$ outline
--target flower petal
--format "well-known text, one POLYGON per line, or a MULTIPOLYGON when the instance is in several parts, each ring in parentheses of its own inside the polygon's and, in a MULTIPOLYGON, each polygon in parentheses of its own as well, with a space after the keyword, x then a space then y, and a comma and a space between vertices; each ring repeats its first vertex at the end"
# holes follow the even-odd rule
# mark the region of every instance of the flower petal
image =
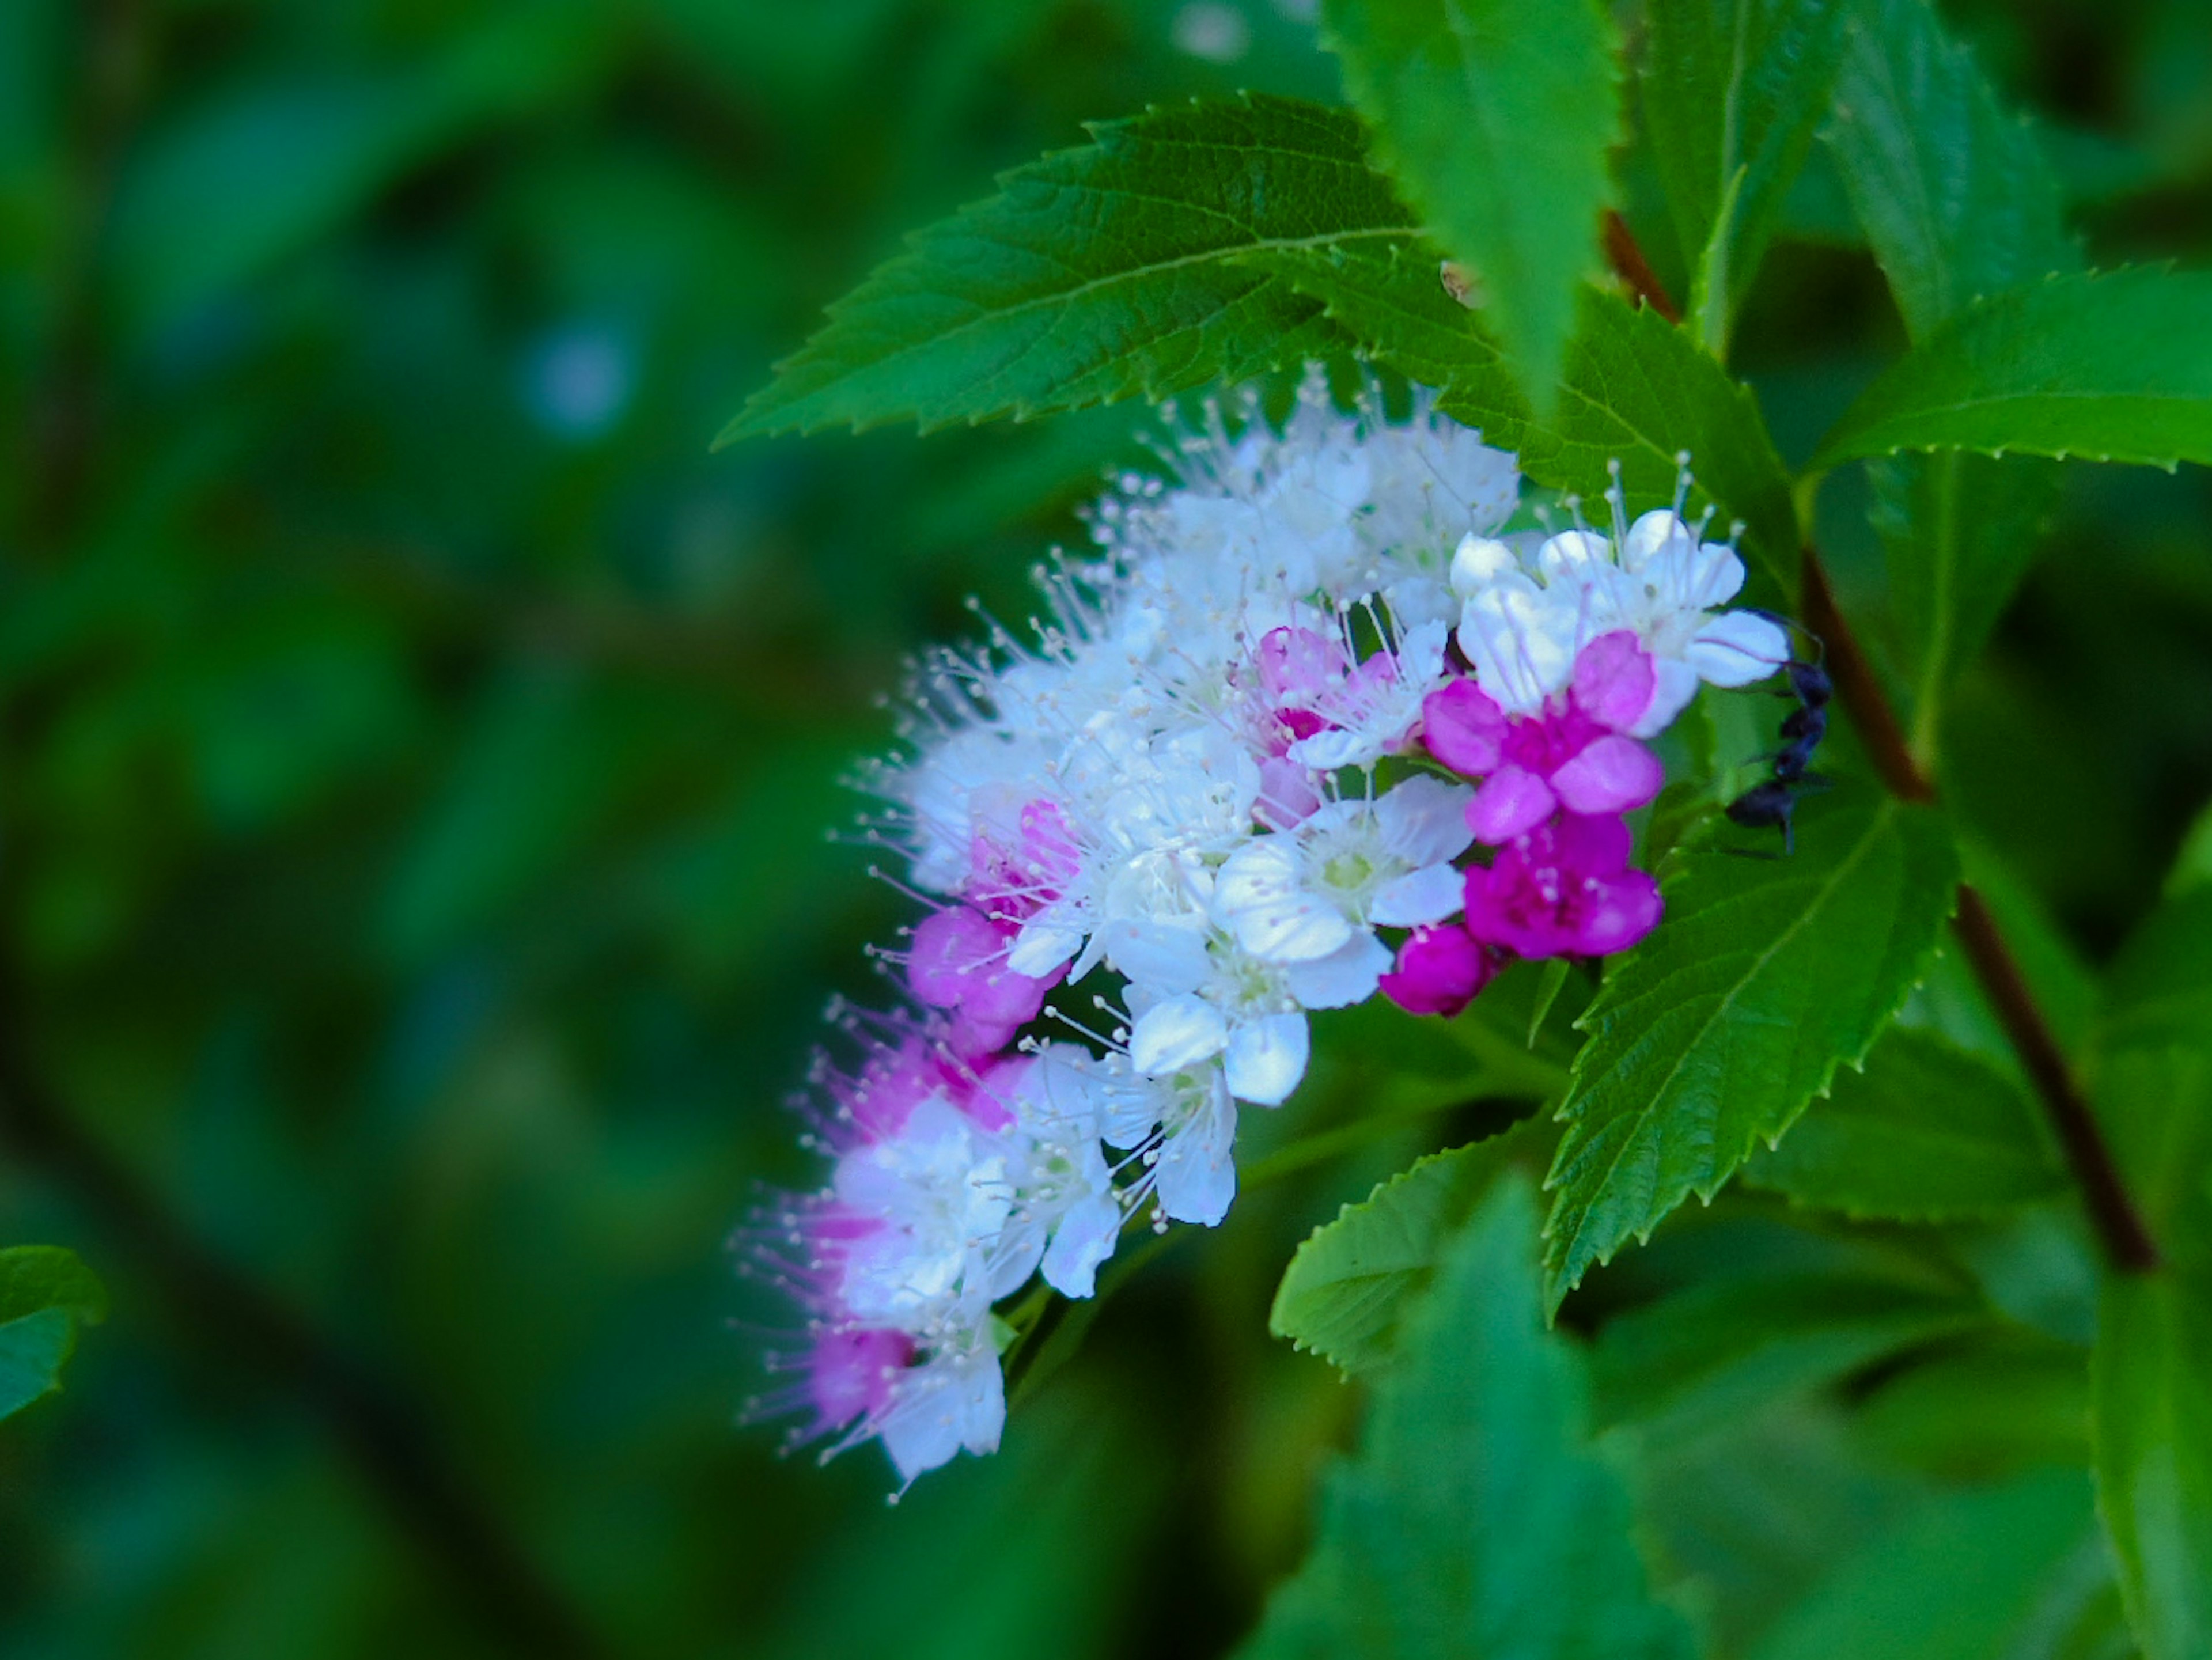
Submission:
POLYGON ((1505 766, 1492 774, 1478 789, 1466 809, 1467 822, 1478 840, 1498 846, 1536 827, 1551 816, 1557 806, 1556 795, 1542 778, 1518 766, 1505 766))
POLYGON ((1129 1041, 1131 1064, 1139 1073, 1158 1077, 1176 1072, 1219 1053, 1229 1039, 1229 1027, 1220 1011, 1192 993, 1168 998, 1139 1016, 1133 1024, 1129 1041))
POLYGON ((1462 907, 1464 886, 1462 873, 1449 862, 1438 862, 1401 876, 1377 890, 1369 912, 1371 921, 1388 927, 1416 927, 1440 922, 1454 915, 1462 907))
POLYGON ((1279 1105, 1296 1088, 1304 1077, 1309 1058, 1310 1032, 1304 1014, 1292 1011, 1241 1022, 1230 1035, 1224 1055, 1224 1070, 1230 1093, 1237 1099, 1264 1106, 1279 1105))
POLYGON ((1664 782, 1664 769, 1657 757, 1632 739, 1610 733, 1599 737, 1552 775, 1551 785, 1560 803, 1574 813, 1606 814, 1627 812, 1655 798, 1664 782))

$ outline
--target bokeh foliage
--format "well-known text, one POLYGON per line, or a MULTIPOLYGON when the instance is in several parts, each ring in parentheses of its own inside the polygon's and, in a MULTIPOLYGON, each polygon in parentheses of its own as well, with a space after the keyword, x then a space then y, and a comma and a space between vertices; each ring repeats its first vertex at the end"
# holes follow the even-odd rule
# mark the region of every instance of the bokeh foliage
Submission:
MULTIPOLYGON (((939 1475, 888 1513, 872 1451, 819 1473, 731 1422, 775 1304, 732 1282, 720 1243, 759 1183, 806 1179, 782 1110, 827 991, 866 988, 859 942, 884 933, 896 905, 823 830, 854 810, 837 777, 885 736, 900 654, 967 628, 965 592, 1018 617, 1024 573, 1130 441, 1127 410, 1028 425, 707 448, 732 406, 904 232, 984 194, 992 172, 1082 141, 1081 121, 1235 88, 1334 100, 1338 74, 1296 7, 1141 0, 537 0, 435 6, 416 0, 10 0, 0 21, 0 1238, 74 1247, 114 1297, 52 1398, 0 1426, 0 1647, 10 1655, 758 1654, 1214 1654, 1237 1640, 1304 1547, 1314 1471, 1347 1440, 1356 1396, 1267 1331, 1269 1297, 1297 1238, 1416 1154, 1492 1126, 1428 1120, 1251 1189, 1222 1234, 1169 1246, 1017 1414, 1003 1455, 939 1475)), ((1961 1283, 1933 1284, 1758 1195, 1730 1193, 1621 1262, 1569 1319, 1607 1328, 1592 1366, 1650 1365, 1632 1310, 1693 1295, 1717 1334, 1812 1282, 1869 1303, 1871 1340, 1840 1360, 1774 1344, 1685 1375, 1664 1436, 1643 1426, 1663 1568, 1732 1653, 1807 1653, 1808 1603, 1954 1569, 1974 1541, 2014 1537, 2053 1583, 2051 1627, 2110 1627, 2061 1596, 2090 1533, 2085 1491, 2038 1468, 2075 1459, 2094 1305, 2057 1213, 1956 1230, 1961 1283), (1971 1468, 1941 1434, 1988 1357, 1970 1346, 1894 1384, 1873 1363, 1936 1333, 1965 1285, 2007 1311, 2050 1390, 1994 1406, 1971 1468)), ((2106 957, 2146 911, 2212 783, 2212 495, 2203 477, 2055 468, 2049 550, 1941 717, 1952 803, 1991 865, 2056 921, 2051 958, 2106 957)), ((2037 109, 2096 263, 2205 257, 2212 213, 2212 39, 2193 0, 1990 2, 1952 15, 2011 105, 2037 109)), ((1730 335, 1793 461, 1905 336, 1819 144, 1803 179, 1758 220, 1775 246, 1730 335)), ((1910 599, 1885 587, 1877 501, 1925 483, 1844 468, 1822 496, 1822 538, 1854 615, 1884 619, 1900 690, 1918 683, 1910 599)), ((1252 1158, 1365 1104, 1358 1016, 1322 1023, 1327 1071, 1284 1116, 1254 1115, 1252 1158)), ((1675 293, 1692 292, 1653 179, 1627 176, 1623 203, 1675 293)), ((1972 1034, 1974 992, 1941 963, 1915 1018, 1972 1034)), ((2033 1591, 1991 1569, 1958 1618, 2001 1626, 2033 1591)))

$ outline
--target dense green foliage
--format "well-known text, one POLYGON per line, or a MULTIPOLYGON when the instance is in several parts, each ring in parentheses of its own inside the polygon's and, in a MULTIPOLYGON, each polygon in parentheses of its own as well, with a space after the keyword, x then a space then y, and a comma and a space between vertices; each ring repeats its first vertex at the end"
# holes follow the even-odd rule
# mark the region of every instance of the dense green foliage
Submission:
POLYGON ((2202 1660, 2212 1617, 2212 52, 2192 2, 1327 0, 1317 21, 1262 0, 877 0, 114 4, 18 0, 0 33, 0 1651, 27 1656, 1447 1654, 1784 1660, 2202 1660), (904 652, 964 629, 963 593, 1020 616, 1023 576, 1163 397, 1320 359, 1424 380, 1549 490, 1663 502, 1684 450, 1722 526, 1740 520, 1757 604, 1793 607, 1816 546, 1903 742, 1840 709, 1790 859, 1741 859, 1717 810, 1771 745, 1780 704, 1710 698, 1669 741, 1665 925, 1602 974, 1517 968, 1450 1023, 1369 1006, 1318 1019, 1312 1079, 1283 1112, 1247 1114, 1233 1218, 1125 1253, 1078 1314, 1044 1306, 1007 1357, 1017 1406, 1002 1454, 936 1473, 892 1511, 872 1450, 818 1470, 730 1421, 782 1304, 730 1275, 722 1240, 759 1184, 812 1179, 778 1100, 799 1075, 823 994, 859 988, 895 903, 824 838, 904 652), (2048 1091, 1952 921, 1961 869, 1985 897, 2160 1251, 2154 1269, 2116 1272, 2045 1110, 2048 1091), (1610 204, 1686 316, 1677 325, 1607 270, 1610 204), (818 428, 967 427, 984 429, 769 441, 818 428), (1897 798, 1898 754, 1929 775, 1939 806, 1897 798))

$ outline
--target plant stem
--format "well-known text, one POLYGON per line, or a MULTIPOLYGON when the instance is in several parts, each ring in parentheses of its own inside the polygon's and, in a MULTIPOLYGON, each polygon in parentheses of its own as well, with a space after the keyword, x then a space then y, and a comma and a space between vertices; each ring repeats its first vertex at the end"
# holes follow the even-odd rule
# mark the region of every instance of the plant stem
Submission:
MULTIPOLYGON (((1971 884, 1960 882, 1954 925, 1968 961, 2036 1089, 2082 1194, 2087 1212, 2112 1268, 2124 1273, 2148 1273, 2160 1267, 2159 1250, 2124 1180, 2057 1039, 1986 902, 1971 884)), ((1883 783, 1902 800, 1927 804, 1936 800, 1936 784, 1921 765, 1877 674, 1838 607, 1819 554, 1808 538, 1801 555, 1801 604, 1806 627, 1825 642, 1825 664, 1883 783)), ((1608 212, 1605 230, 1605 248, 1615 271, 1651 309, 1674 322, 1680 315, 1657 283, 1626 222, 1608 212)))

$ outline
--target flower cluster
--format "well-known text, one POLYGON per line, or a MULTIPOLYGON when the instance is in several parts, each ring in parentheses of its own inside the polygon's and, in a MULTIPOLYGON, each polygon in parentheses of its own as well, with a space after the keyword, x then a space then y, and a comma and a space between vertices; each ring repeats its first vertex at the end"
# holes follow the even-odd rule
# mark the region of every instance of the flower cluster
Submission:
POLYGON ((1233 1201, 1238 1110, 1282 1104, 1306 1071, 1309 1012, 1386 995, 1415 1013, 1457 1011, 1510 959, 1610 954, 1648 933, 1662 906, 1623 817, 1656 794, 1663 770, 1648 746, 1705 683, 1741 685, 1771 674, 1789 654, 1783 630, 1759 612, 1720 611, 1744 580, 1736 553, 1682 518, 1682 499, 1627 524, 1616 478, 1608 531, 1499 534, 1519 505, 1516 463, 1414 393, 1410 419, 1391 422, 1371 393, 1346 414, 1312 376, 1279 429, 1248 403, 1235 427, 1212 405, 1167 458, 1173 483, 1126 477, 1093 514, 1097 557, 1040 574, 1049 610, 1027 642, 995 628, 986 650, 941 653, 924 664, 905 754, 867 781, 890 809, 870 826, 929 910, 885 958, 904 994, 891 1013, 842 1013, 857 1058, 817 1073, 817 1143, 835 1163, 825 1190, 772 1206, 754 1232, 756 1252, 806 1310, 804 1341, 773 1362, 794 1377, 766 1410, 796 1411, 831 1450, 878 1437, 906 1481, 957 1453, 994 1449, 1004 1418, 998 1304, 1036 1274, 1065 1296, 1085 1297, 1129 1219, 1217 1225, 1233 1201), (1058 986, 1097 978, 1105 1016, 1091 1031, 1048 1003, 1058 986))

